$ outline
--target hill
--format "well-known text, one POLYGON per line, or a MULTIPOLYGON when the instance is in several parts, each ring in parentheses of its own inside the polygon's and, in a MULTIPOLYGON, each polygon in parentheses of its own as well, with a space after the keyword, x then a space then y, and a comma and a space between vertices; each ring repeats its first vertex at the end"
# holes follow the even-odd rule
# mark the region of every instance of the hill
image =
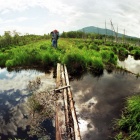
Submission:
MULTIPOLYGON (((78 31, 82 31, 86 33, 93 33, 105 35, 106 34, 110 36, 114 35, 113 36, 115 35, 114 31, 110 30, 111 29, 106 29, 93 26, 87 26, 89 27, 85 27, 83 28, 78 30, 78 31)), ((118 33, 118 37, 123 37, 124 35, 120 33, 118 33)), ((126 35, 124 36, 130 38, 131 37, 132 38, 136 38, 131 36, 126 35)))

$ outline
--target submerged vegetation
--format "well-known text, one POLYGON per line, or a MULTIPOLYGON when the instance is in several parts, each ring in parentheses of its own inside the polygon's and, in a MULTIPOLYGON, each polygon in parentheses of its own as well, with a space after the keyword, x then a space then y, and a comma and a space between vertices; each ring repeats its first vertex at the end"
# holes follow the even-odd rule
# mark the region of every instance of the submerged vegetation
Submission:
POLYGON ((54 119, 55 113, 55 101, 57 97, 58 99, 58 95, 54 94, 50 92, 46 89, 41 90, 41 87, 42 83, 39 77, 38 76, 35 80, 31 81, 29 81, 28 88, 31 94, 31 95, 28 99, 28 100, 27 104, 29 109, 30 115, 28 122, 29 121, 30 128, 28 132, 29 136, 32 137, 37 136, 38 138, 45 139, 50 139, 50 135, 47 131, 45 126, 43 125, 46 121, 50 121, 50 122, 54 119))

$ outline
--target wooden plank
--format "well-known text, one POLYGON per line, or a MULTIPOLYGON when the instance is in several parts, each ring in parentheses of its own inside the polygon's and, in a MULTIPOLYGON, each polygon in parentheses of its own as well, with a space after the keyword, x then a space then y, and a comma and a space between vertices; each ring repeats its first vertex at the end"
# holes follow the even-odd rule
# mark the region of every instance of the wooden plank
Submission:
MULTIPOLYGON (((68 89, 68 96, 70 103, 71 112, 74 124, 74 130, 75 136, 75 140, 81 140, 80 130, 79 127, 77 118, 75 109, 73 101, 71 89, 69 87, 68 89)), ((69 80, 67 71, 66 66, 64 66, 65 74, 66 81, 66 85, 69 85, 69 80)))
MULTIPOLYGON (((68 101, 67 97, 68 99, 67 95, 67 91, 66 87, 63 91, 64 103, 64 107, 65 111, 64 109, 65 117, 65 124, 67 136, 68 136, 69 130, 69 122, 68 109, 68 104, 67 99, 68 101)), ((64 70, 63 66, 61 66, 62 72, 62 85, 65 86, 66 84, 65 79, 64 70)), ((67 137, 67 139, 68 139, 68 138, 67 137)))
POLYGON ((61 67, 60 63, 57 63, 57 75, 56 84, 56 88, 60 87, 61 81, 61 67))
POLYGON ((61 134, 59 126, 58 114, 57 110, 58 110, 56 106, 56 110, 55 121, 55 125, 56 129, 55 127, 56 131, 56 140, 61 140, 61 134))
MULTIPOLYGON (((61 134, 59 126, 58 111, 57 113, 58 109, 57 104, 56 102, 56 109, 55 113, 56 111, 55 120, 55 124, 56 134, 55 138, 56 136, 56 140, 61 140, 61 134)), ((57 74, 56 85, 57 89, 60 85, 61 75, 61 68, 59 63, 57 63, 57 74)))
POLYGON ((68 88, 69 87, 71 86, 69 85, 67 86, 60 87, 58 88, 53 90, 53 91, 57 91, 68 88))

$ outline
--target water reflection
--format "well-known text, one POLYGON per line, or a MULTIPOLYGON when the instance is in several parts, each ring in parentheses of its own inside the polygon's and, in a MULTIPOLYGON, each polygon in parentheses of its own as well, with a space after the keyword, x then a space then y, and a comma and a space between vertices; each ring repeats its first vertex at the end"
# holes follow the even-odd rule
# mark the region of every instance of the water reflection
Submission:
POLYGON ((118 65, 123 67, 124 68, 125 68, 130 71, 137 74, 138 73, 140 73, 140 60, 136 60, 133 58, 134 57, 129 55, 128 58, 123 61, 118 61, 118 65))
MULTIPOLYGON (((26 104, 27 99, 30 95, 29 91, 27 89, 27 85, 29 81, 30 80, 34 80, 37 78, 35 77, 40 77, 42 84, 42 88, 46 88, 46 84, 50 88, 55 86, 55 81, 53 78, 53 72, 49 73, 45 73, 34 70, 23 70, 16 72, 15 71, 9 72, 4 68, 5 69, 0 69, 0 139, 3 140, 8 140, 8 138, 13 138, 14 136, 17 138, 27 138, 28 136, 27 132, 29 129, 28 123, 29 123, 27 118, 28 114, 26 113, 29 113, 26 104)), ((34 137, 32 138, 29 139, 38 139, 34 137)))
POLYGON ((125 98, 139 92, 140 90, 140 79, 136 79, 133 75, 125 73, 115 72, 114 70, 114 72, 110 74, 105 71, 104 70, 104 75, 101 77, 93 77, 93 75, 89 74, 85 75, 80 81, 75 80, 71 81, 71 85, 73 88, 74 97, 76 108, 77 111, 79 115, 78 115, 80 123, 81 132, 83 140, 107 140, 112 139, 108 137, 111 136, 113 137, 114 133, 112 129, 113 123, 112 123, 114 118, 118 118, 121 113, 121 109, 122 109, 124 104, 125 98))

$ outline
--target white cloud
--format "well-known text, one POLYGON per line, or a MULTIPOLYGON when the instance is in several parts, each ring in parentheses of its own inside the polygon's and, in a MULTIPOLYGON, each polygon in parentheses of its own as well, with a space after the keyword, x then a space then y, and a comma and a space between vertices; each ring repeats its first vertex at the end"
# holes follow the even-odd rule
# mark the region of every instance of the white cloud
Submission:
POLYGON ((132 35, 139 36, 139 29, 140 31, 139 24, 140 20, 135 17, 139 17, 139 9, 140 5, 138 0, 132 0, 134 1, 126 0, 76 0, 78 1, 73 0, 69 1, 69 0, 33 0, 27 1, 29 0, 0 0, 1 5, 0 8, 0 13, 1 17, 0 20, 1 27, 5 27, 4 24, 5 23, 9 24, 8 27, 19 27, 25 29, 30 29, 25 32, 32 32, 36 30, 32 28, 36 28, 41 31, 36 31, 38 32, 42 31, 42 34, 46 33, 46 31, 50 32, 51 29, 58 28, 61 32, 64 31, 75 30, 88 26, 95 26, 104 28, 105 24, 105 20, 108 22, 107 27, 111 29, 110 24, 110 18, 113 21, 115 28, 119 27, 119 31, 121 32, 125 29, 128 34, 132 35), (16 25, 11 25, 11 23, 13 23, 16 25), (36 18, 34 19, 30 19, 34 17, 36 18))
POLYGON ((10 12, 10 10, 6 9, 4 9, 1 13, 2 15, 6 14, 10 12))

